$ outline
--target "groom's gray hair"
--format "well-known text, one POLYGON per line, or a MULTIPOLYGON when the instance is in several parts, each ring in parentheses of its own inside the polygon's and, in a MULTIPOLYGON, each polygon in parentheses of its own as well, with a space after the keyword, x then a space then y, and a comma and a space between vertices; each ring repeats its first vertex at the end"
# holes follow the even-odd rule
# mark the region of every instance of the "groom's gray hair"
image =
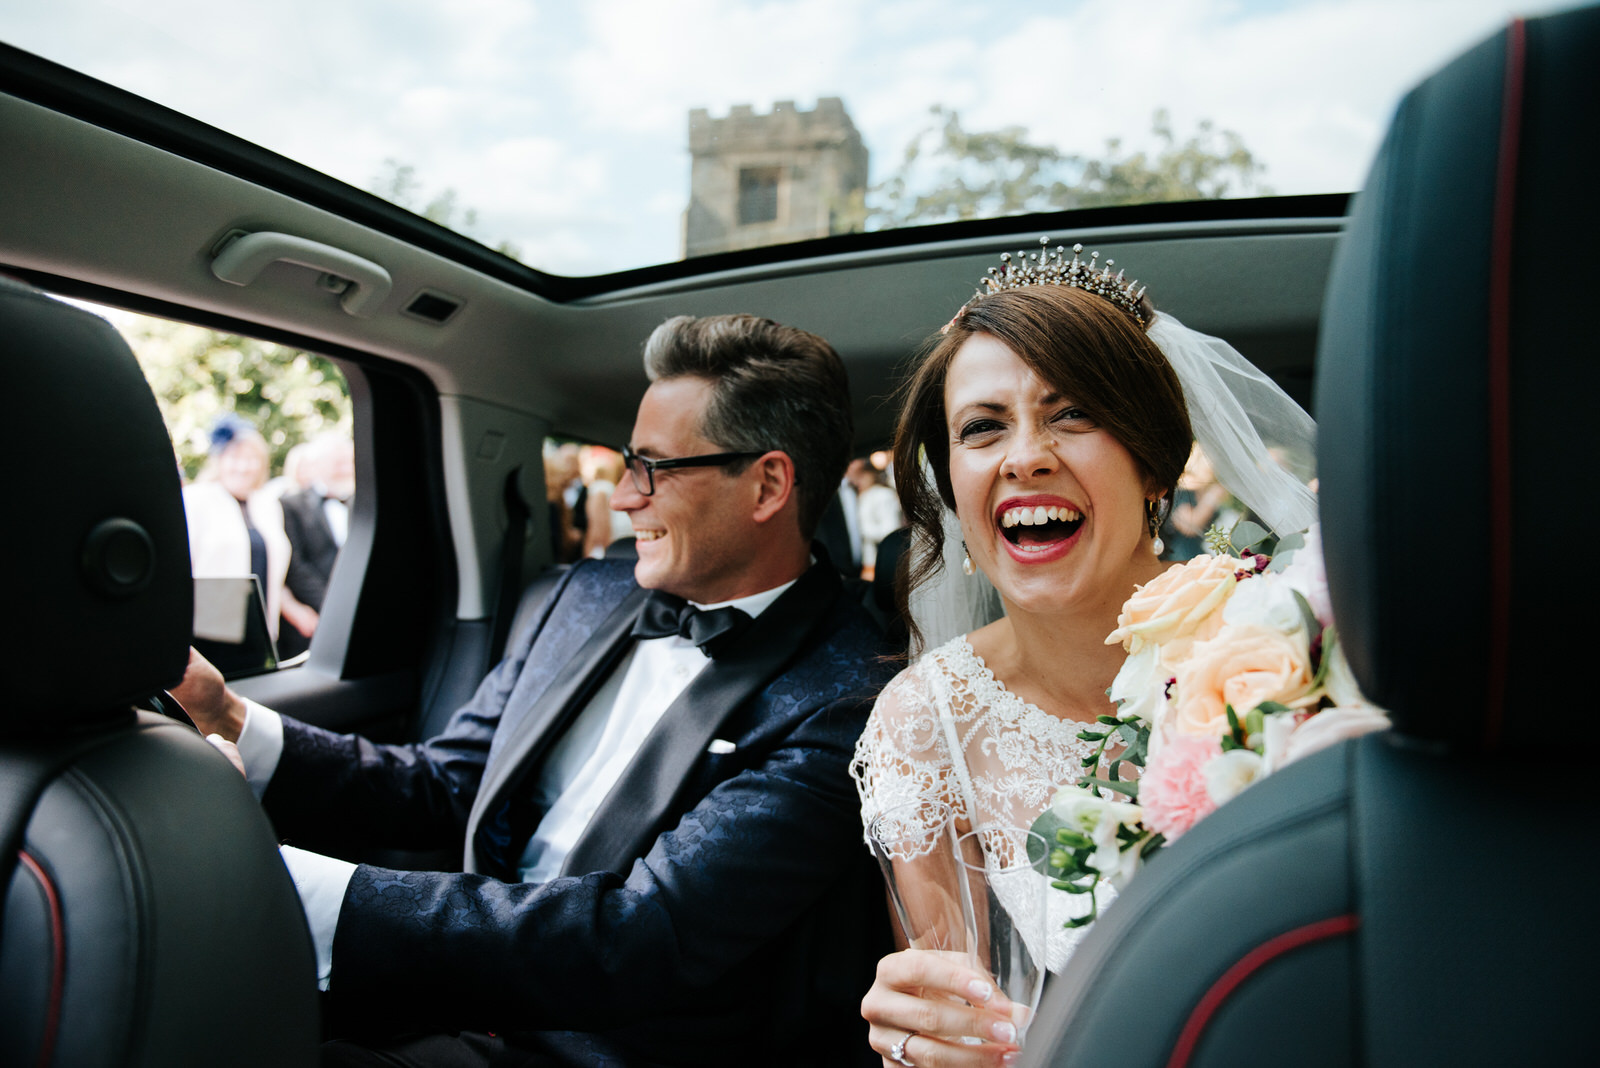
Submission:
MULTIPOLYGON (((764 318, 744 314, 706 317, 677 316, 657 326, 644 345, 644 367, 651 382, 686 376, 706 379, 713 387, 700 429, 702 436, 723 450, 760 453, 775 450, 785 452, 794 464, 800 528, 809 539, 842 478, 850 455, 853 428, 847 372, 835 349, 820 336, 764 318)), ((729 465, 735 474, 749 465, 729 465)))

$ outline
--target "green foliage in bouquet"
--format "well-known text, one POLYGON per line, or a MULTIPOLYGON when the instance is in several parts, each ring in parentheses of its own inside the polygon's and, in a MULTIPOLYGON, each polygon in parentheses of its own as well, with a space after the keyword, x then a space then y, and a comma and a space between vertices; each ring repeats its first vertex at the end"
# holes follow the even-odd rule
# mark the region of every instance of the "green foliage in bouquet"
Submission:
MULTIPOLYGON (((1143 768, 1147 756, 1150 725, 1138 716, 1120 717, 1108 714, 1098 716, 1096 727, 1081 730, 1077 737, 1096 746, 1082 761, 1084 772, 1075 785, 1064 788, 1031 826, 1039 838, 1030 841, 1031 851, 1047 851, 1046 870, 1054 888, 1073 894, 1090 894, 1088 913, 1065 921, 1068 928, 1087 926, 1098 917, 1098 906, 1092 890, 1101 878, 1116 879, 1161 846, 1164 839, 1138 825, 1137 809, 1138 779, 1124 777, 1124 767, 1143 768), (1120 742, 1123 748, 1114 756, 1108 756, 1108 746, 1120 742)), ((1040 855, 1031 855, 1029 860, 1038 863, 1040 855)))

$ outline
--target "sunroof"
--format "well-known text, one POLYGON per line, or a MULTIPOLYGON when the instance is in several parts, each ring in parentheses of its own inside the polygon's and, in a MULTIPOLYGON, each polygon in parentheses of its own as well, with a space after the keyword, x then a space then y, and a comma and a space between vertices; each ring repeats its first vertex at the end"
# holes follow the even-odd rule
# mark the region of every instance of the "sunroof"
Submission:
MULTIPOLYGON (((463 0, 449 4, 363 0, 219 4, 194 0, 54 0, 49 4, 0 4, 0 39, 163 104, 389 199, 548 273, 589 275, 857 230, 1113 203, 1348 191, 1357 187, 1400 93, 1461 49, 1503 24, 1514 6, 1501 0, 1147 0, 1141 5, 1025 0, 993 5, 937 0, 734 2, 463 0)), ((1573 5, 1532 2, 1514 8, 1532 14, 1573 5)))

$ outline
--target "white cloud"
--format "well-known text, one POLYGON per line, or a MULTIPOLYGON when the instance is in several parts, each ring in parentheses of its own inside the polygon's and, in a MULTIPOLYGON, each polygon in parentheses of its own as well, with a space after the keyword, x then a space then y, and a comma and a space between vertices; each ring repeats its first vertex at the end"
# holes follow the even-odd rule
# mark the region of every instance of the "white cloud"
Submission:
MULTIPOLYGON (((1236 132, 1269 169, 1264 180, 1280 193, 1354 189, 1402 91, 1505 20, 1511 0, 1145 0, 1139 5, 1027 2, 978 7, 967 0, 680 0, 601 0, 577 5, 551 0, 343 0, 284 0, 223 4, 207 0, 57 0, 0 8, 0 38, 59 60, 365 187, 394 159, 415 167, 422 202, 448 187, 479 215, 479 234, 518 243, 532 263, 559 272, 587 273, 676 258, 688 183, 687 112, 705 106, 717 117, 738 103, 764 112, 781 99, 809 109, 819 95, 841 96, 872 151, 875 181, 892 172, 907 141, 930 123, 929 105, 954 106, 971 130, 1017 125, 1069 152, 1098 153, 1110 136, 1146 146, 1154 110, 1167 108, 1180 137, 1204 119, 1236 132)), ((1535 0, 1517 6, 1538 11, 1565 5, 1535 0)))

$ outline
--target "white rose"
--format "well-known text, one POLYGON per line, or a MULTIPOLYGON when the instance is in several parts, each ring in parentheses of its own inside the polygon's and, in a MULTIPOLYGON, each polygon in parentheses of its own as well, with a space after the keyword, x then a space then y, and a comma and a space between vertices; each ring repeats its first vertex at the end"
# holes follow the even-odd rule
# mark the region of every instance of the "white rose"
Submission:
POLYGON ((1263 775, 1263 759, 1250 749, 1235 749, 1223 753, 1207 762, 1203 772, 1208 795, 1216 805, 1221 806, 1236 796, 1263 775))
POLYGON ((1115 678, 1109 691, 1109 697, 1114 702, 1121 702, 1119 712, 1121 716, 1135 715, 1153 726, 1159 723, 1165 704, 1164 684, 1158 646, 1148 644, 1141 647, 1139 652, 1129 655, 1115 678))
POLYGON ((1357 704, 1326 709, 1306 719, 1290 736, 1283 758, 1283 764, 1287 764, 1344 740, 1387 728, 1391 725, 1385 713, 1374 706, 1357 704))
POLYGON ((1289 634, 1305 629, 1304 616, 1294 596, 1295 588, 1276 575, 1269 574, 1241 581, 1224 608, 1224 621, 1229 624, 1249 624, 1289 634))

